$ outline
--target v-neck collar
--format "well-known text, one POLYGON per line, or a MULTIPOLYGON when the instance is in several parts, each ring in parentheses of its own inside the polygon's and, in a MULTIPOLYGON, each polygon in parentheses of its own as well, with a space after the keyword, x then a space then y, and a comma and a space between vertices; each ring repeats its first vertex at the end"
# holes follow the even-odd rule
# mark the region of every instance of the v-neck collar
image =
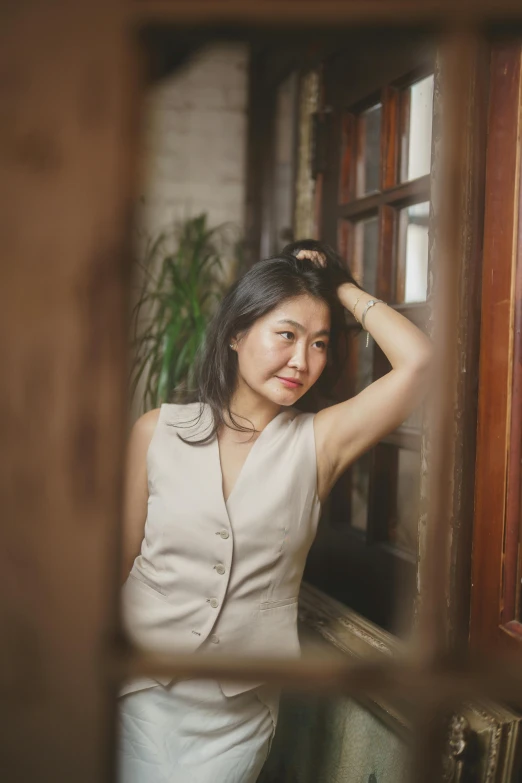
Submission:
POLYGON ((269 437, 272 430, 276 430, 288 413, 289 409, 284 408, 270 421, 260 433, 249 451, 237 476, 228 498, 225 499, 223 488, 223 475, 218 437, 216 436, 212 443, 216 455, 221 493, 225 507, 227 510, 236 493, 237 487, 241 482, 253 459, 252 455, 256 453, 259 449, 258 443, 265 441, 269 437))

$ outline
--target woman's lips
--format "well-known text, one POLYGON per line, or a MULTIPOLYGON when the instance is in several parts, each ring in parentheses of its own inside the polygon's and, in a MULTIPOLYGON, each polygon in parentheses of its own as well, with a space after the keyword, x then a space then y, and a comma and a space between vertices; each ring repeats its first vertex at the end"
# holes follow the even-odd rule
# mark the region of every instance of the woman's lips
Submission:
POLYGON ((276 376, 281 383, 288 388, 296 389, 297 388, 303 385, 302 384, 301 382, 293 379, 276 376))

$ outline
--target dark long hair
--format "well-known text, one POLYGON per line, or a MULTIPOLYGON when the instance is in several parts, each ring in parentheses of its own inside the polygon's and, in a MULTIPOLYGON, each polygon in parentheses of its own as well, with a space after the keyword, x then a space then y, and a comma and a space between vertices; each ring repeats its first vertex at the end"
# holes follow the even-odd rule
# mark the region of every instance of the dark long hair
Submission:
POLYGON ((207 404, 212 412, 213 424, 200 440, 186 440, 194 445, 209 442, 226 422, 225 413, 237 431, 255 431, 254 426, 245 426, 236 421, 229 406, 236 387, 238 370, 237 353, 230 348, 230 342, 236 335, 247 332, 257 320, 273 310, 286 300, 306 294, 326 303, 331 314, 331 333, 326 367, 316 384, 319 389, 329 390, 336 381, 345 359, 343 336, 346 330, 345 313, 336 293, 337 286, 344 282, 355 282, 334 251, 312 239, 286 246, 281 254, 255 264, 229 289, 208 327, 205 340, 196 362, 196 388, 188 397, 189 401, 207 404), (309 260, 296 258, 301 249, 318 250, 326 255, 326 268, 319 268, 309 260))
POLYGON ((326 273, 328 277, 330 285, 335 289, 343 283, 347 282, 351 283, 360 288, 359 284, 352 275, 348 266, 337 251, 328 243, 312 239, 303 239, 291 243, 285 246, 282 253, 297 256, 301 250, 306 250, 315 251, 323 254, 326 259, 326 273))

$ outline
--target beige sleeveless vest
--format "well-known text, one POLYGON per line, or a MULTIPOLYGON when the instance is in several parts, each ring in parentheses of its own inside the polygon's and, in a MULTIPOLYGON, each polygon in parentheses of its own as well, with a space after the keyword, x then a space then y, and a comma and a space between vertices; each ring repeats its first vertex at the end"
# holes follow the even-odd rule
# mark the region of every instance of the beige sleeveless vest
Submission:
MULTIPOLYGON (((297 631, 297 601, 306 558, 315 535, 321 508, 317 494, 317 467, 312 414, 302 414, 290 407, 276 416, 261 433, 249 453, 228 501, 224 501, 218 439, 202 446, 187 445, 178 436, 189 438, 208 433, 212 422, 210 407, 204 406, 200 422, 194 422, 201 408, 197 405, 163 405, 147 456, 149 491, 148 511, 141 551, 122 590, 123 625, 130 639, 141 648, 164 652, 190 653, 203 650, 207 653, 262 657, 300 655, 297 631)), ((222 682, 222 691, 229 696, 257 687, 260 683, 222 682)), ((126 683, 119 695, 151 686, 149 678, 126 683)))

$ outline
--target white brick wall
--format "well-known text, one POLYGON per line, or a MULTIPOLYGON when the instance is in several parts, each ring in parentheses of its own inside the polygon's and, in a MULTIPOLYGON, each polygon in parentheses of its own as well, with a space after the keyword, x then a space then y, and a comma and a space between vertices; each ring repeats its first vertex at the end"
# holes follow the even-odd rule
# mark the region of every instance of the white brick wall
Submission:
POLYGON ((203 211, 208 213, 210 225, 231 221, 242 231, 244 227, 246 126, 248 48, 242 44, 219 44, 201 50, 183 69, 150 90, 146 103, 143 133, 141 225, 149 234, 168 225, 174 220, 190 217, 203 211))
MULTIPOLYGON (((233 228, 227 233, 230 238, 239 238, 244 232, 246 166, 247 98, 248 49, 244 44, 222 44, 202 49, 185 67, 150 90, 146 100, 142 138, 141 166, 142 170, 141 205, 138 217, 138 230, 151 237, 172 225, 173 221, 182 220, 206 211, 210 227, 229 222, 233 228)), ((130 424, 142 413, 143 382, 131 402, 130 424)), ((223 258, 225 280, 234 274, 234 258, 223 258)), ((139 291, 140 273, 136 267, 134 295, 139 291)))

